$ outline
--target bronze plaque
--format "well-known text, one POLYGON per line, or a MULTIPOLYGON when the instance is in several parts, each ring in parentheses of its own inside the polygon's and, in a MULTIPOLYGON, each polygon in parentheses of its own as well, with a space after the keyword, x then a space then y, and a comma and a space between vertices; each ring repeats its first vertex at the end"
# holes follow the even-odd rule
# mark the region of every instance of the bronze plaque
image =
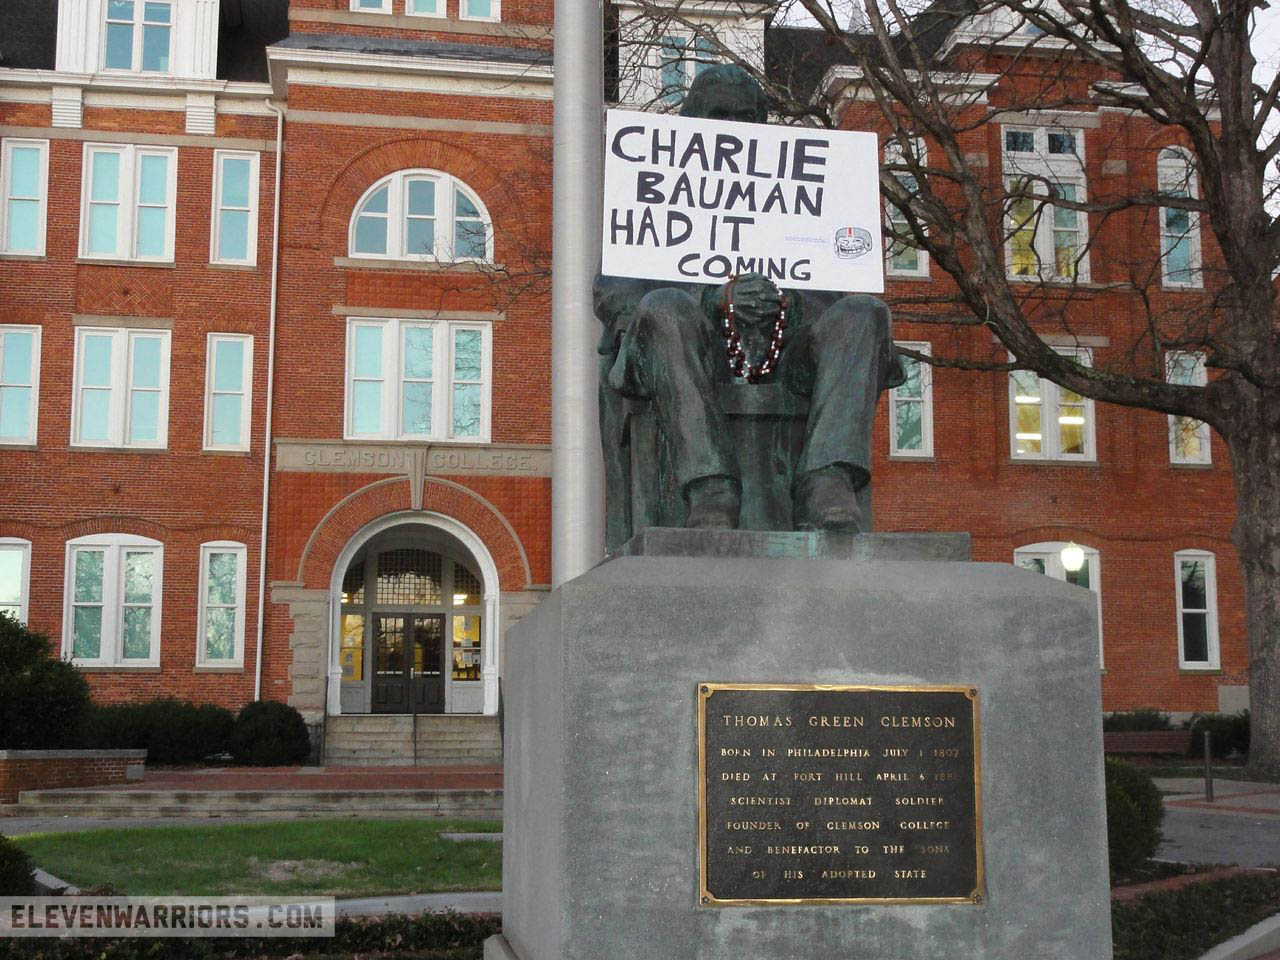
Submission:
POLYGON ((981 903, 983 899, 978 692, 970 686, 866 686, 706 683, 698 685, 700 902, 703 906, 868 903, 981 903))

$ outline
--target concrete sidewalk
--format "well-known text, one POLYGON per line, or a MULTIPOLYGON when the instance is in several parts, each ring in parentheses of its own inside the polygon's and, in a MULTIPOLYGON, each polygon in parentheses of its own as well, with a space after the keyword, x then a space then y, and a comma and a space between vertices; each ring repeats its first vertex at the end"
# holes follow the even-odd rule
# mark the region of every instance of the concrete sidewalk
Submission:
POLYGON ((1199 778, 1160 778, 1155 782, 1165 794, 1164 840, 1157 855, 1163 859, 1189 863, 1227 864, 1251 867, 1280 867, 1280 784, 1257 783, 1245 781, 1214 780, 1214 802, 1205 802, 1203 780, 1199 778))

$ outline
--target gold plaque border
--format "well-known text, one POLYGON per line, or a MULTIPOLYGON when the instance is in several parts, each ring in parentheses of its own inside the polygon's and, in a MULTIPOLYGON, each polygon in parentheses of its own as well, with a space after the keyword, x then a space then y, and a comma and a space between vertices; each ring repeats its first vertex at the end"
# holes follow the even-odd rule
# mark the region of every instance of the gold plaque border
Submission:
POLYGON ((705 683, 697 683, 698 703, 697 717, 698 737, 698 832, 699 884, 698 905, 706 907, 804 905, 910 905, 955 904, 982 905, 985 901, 985 877, 982 820, 982 786, 981 775, 979 689, 974 685, 963 684, 943 685, 910 685, 753 683, 705 683), (706 780, 707 766, 706 727, 707 701, 719 690, 851 691, 862 692, 962 692, 972 704, 973 758, 974 763, 976 887, 967 897, 935 898, 796 898, 722 899, 711 894, 707 885, 707 862, 708 856, 706 780))

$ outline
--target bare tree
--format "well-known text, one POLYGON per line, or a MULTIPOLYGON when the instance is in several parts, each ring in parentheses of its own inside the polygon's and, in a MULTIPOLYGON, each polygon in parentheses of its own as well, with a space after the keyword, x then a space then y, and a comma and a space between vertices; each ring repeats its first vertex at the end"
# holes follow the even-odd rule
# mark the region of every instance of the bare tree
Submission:
POLYGON ((1255 79, 1254 31, 1263 0, 940 0, 912 9, 902 0, 856 0, 862 7, 838 8, 826 0, 798 0, 770 7, 740 2, 739 14, 770 26, 799 10, 818 27, 802 45, 767 42, 757 50, 719 39, 702 3, 630 0, 654 26, 647 38, 632 30, 630 43, 660 45, 670 36, 703 37, 702 45, 759 77, 784 122, 880 129, 893 146, 880 175, 890 255, 926 255, 951 281, 943 292, 898 299, 897 315, 958 328, 949 353, 919 358, 935 365, 988 370, 1025 370, 1060 385, 1063 394, 1170 414, 1175 447, 1208 443, 1202 423, 1216 429, 1230 452, 1236 496, 1234 539, 1244 578, 1252 722, 1251 773, 1280 778, 1280 336, 1274 276, 1280 266, 1280 224, 1270 210, 1276 187, 1278 77, 1255 79), (1087 363, 1080 352, 1061 349, 1077 335, 1080 301, 1102 296, 1123 298, 1132 321, 1111 330, 1105 362, 1087 363), (989 161, 994 122, 1016 139, 999 141, 999 163, 989 161), (1082 130, 1091 126, 1087 179, 1082 130), (1148 238, 1142 249, 1124 241, 1136 234, 1148 238))

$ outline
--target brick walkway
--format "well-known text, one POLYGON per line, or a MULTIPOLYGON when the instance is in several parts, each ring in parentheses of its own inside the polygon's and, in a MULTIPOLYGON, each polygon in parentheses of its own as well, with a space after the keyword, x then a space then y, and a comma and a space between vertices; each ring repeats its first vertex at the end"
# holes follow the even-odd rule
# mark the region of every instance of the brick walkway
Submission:
POLYGON ((498 789, 502 786, 501 766, 475 765, 452 766, 413 767, 313 766, 297 767, 168 769, 148 767, 143 780, 109 788, 113 790, 193 790, 200 791, 311 790, 498 789))

